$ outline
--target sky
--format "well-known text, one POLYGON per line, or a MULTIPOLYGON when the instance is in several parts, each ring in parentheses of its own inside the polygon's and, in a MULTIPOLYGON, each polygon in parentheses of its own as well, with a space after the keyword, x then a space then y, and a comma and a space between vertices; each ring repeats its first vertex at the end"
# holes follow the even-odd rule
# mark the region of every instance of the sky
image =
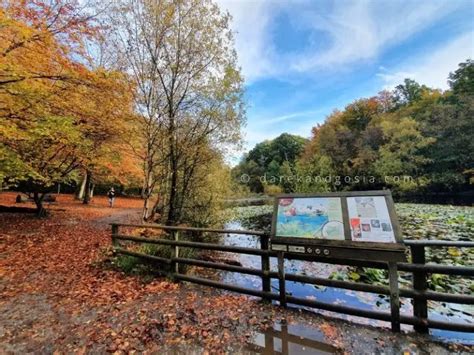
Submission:
MULTIPOLYGON (((332 1, 316 0, 217 0, 219 6, 233 16, 232 24, 239 64, 246 82, 247 124, 244 128, 244 152, 266 139, 272 139, 284 132, 310 137, 312 127, 324 121, 326 116, 336 109, 341 109, 356 99, 376 95, 380 90, 393 88, 407 77, 434 88, 447 89, 447 75, 456 69, 459 63, 474 57, 474 0, 419 1, 391 0, 337 0, 332 1)), ((241 151, 231 159, 235 164, 241 156, 241 151)))

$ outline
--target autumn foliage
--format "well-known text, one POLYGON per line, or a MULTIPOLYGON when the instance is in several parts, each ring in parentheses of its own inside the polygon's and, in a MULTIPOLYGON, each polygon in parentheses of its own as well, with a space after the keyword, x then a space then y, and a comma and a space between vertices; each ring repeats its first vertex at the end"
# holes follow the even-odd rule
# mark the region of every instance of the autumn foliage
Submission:
POLYGON ((119 149, 126 152, 121 136, 126 133, 131 112, 131 89, 123 73, 95 65, 87 50, 87 44, 100 39, 101 33, 93 15, 84 10, 78 1, 1 1, 0 18, 0 179, 9 184, 27 182, 29 192, 35 192, 35 199, 41 211, 42 192, 46 192, 54 183, 68 181, 74 177, 70 174, 80 167, 102 166, 106 169, 109 162, 121 159, 113 153, 119 149))

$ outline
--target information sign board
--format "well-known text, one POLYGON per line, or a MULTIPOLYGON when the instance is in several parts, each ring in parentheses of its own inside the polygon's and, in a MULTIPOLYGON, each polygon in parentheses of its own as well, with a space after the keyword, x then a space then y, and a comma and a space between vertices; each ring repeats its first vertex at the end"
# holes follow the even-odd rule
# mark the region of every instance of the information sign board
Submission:
MULTIPOLYGON (((390 255, 404 252, 404 248, 402 238, 390 190, 379 191, 345 192, 313 194, 295 194, 277 195, 275 199, 272 227, 272 249, 276 251, 327 256, 349 257, 353 256, 357 259, 375 259, 384 258, 384 253, 377 255, 377 251, 388 251, 390 255), (354 249, 369 251, 358 255, 354 255, 354 249)), ((399 255, 393 258, 399 260, 405 258, 399 255)))

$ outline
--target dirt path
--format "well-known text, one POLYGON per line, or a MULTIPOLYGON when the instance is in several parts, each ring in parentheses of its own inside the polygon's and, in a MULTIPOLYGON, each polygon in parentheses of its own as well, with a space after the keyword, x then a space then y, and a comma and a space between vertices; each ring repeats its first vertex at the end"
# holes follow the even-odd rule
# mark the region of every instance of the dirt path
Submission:
MULTIPOLYGON (((0 214, 0 353, 159 353, 204 353, 208 351, 215 353, 253 353, 265 347, 269 353, 271 343, 276 352, 282 341, 272 341, 275 334, 292 342, 290 349, 306 349, 340 353, 346 352, 360 354, 378 353, 395 354, 405 351, 421 353, 451 353, 446 347, 432 342, 429 338, 406 335, 395 335, 388 331, 352 324, 298 311, 285 310, 246 297, 188 284, 177 284, 162 278, 154 278, 146 282, 141 278, 124 274, 112 268, 110 248, 110 230, 108 224, 114 222, 134 222, 139 216, 141 201, 118 199, 115 208, 109 209, 104 198, 96 197, 90 206, 84 206, 67 196, 61 196, 57 207, 53 207, 49 219, 40 220, 28 215, 0 214)), ((12 200, 10 194, 0 194, 0 204, 12 200)), ((451 350, 469 350, 452 344, 451 350)))
POLYGON ((141 222, 141 212, 142 212, 141 208, 132 208, 128 209, 110 209, 110 215, 104 216, 92 221, 100 228, 101 227, 110 228, 110 223, 131 223, 129 224, 137 223, 137 224, 141 222))

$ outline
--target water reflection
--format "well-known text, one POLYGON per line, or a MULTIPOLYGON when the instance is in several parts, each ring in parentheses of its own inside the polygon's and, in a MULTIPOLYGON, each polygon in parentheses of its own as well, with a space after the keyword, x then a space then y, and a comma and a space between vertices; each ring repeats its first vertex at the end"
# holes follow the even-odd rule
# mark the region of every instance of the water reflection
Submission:
POLYGON ((262 354, 335 354, 340 353, 337 348, 323 341, 324 337, 319 331, 300 325, 275 324, 274 327, 262 333, 257 333, 253 340, 253 343, 249 346, 249 350, 262 354))

